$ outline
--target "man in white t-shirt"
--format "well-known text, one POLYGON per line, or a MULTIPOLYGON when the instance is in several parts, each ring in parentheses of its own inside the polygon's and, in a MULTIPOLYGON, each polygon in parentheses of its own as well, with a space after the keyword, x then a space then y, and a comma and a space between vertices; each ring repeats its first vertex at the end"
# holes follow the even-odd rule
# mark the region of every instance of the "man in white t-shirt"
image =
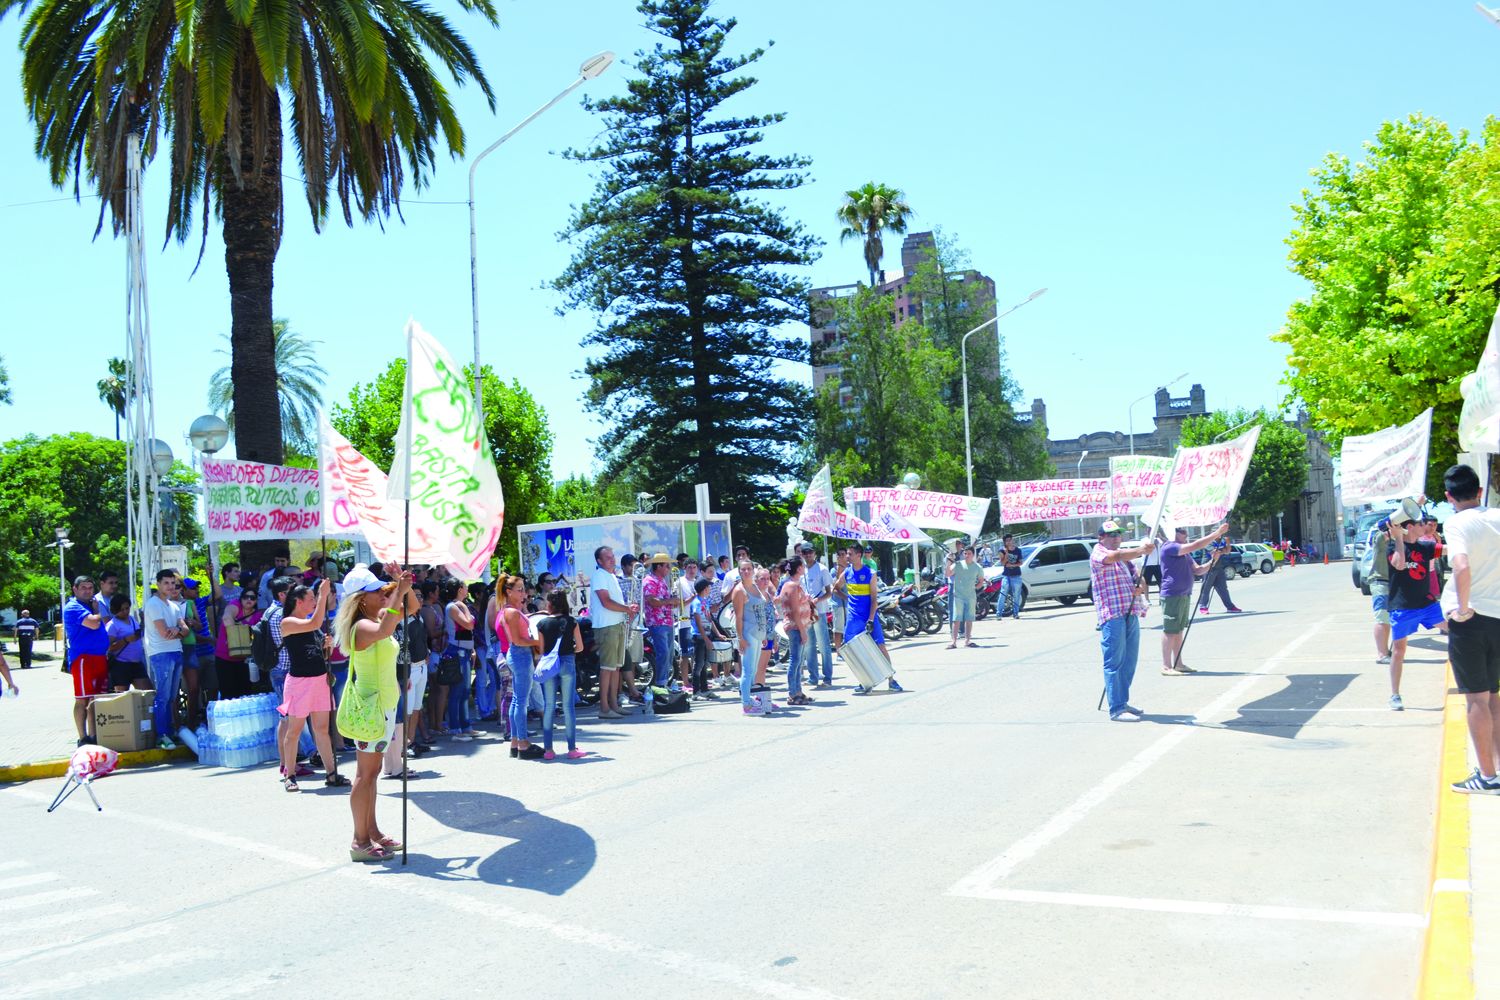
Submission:
POLYGON ((693 649, 692 628, 689 619, 689 608, 695 596, 695 586, 697 578, 697 564, 684 553, 679 555, 677 562, 680 574, 676 582, 674 595, 677 599, 675 622, 678 643, 680 682, 684 690, 691 685, 691 673, 693 665, 693 649))
POLYGON ((625 660, 626 620, 637 613, 638 605, 625 604, 616 574, 616 555, 609 546, 600 546, 594 553, 596 566, 591 575, 589 586, 589 613, 600 670, 600 700, 598 705, 600 718, 621 718, 624 714, 619 709, 620 669, 625 660))
POLYGON ((1500 795, 1500 509, 1480 507, 1480 481, 1475 471, 1467 465, 1454 465, 1446 470, 1444 480, 1445 493, 1457 512, 1443 524, 1452 573, 1441 599, 1442 612, 1449 622, 1449 658, 1457 689, 1464 694, 1467 704, 1467 722, 1478 765, 1469 778, 1451 784, 1455 792, 1500 795))
POLYGON ((156 575, 156 593, 145 601, 143 609, 145 624, 143 640, 148 669, 155 687, 153 714, 160 747, 167 750, 176 747, 170 736, 175 732, 174 715, 183 668, 182 638, 188 634, 182 603, 178 597, 178 580, 174 570, 162 569, 156 575))

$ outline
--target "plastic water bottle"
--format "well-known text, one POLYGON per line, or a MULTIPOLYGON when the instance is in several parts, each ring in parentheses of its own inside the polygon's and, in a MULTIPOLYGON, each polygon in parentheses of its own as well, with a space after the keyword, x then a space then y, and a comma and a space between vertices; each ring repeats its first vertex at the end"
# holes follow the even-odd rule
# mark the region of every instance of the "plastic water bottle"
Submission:
POLYGON ((644 689, 643 704, 643 711, 645 716, 650 717, 654 717, 655 713, 654 708, 654 693, 649 685, 644 689))

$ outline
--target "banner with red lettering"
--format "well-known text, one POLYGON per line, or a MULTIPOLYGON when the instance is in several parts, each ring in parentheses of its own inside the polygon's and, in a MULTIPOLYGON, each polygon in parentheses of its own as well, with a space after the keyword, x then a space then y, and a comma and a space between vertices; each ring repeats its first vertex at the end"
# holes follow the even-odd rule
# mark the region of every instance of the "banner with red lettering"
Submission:
POLYGON ((1111 516, 1109 501, 1110 480, 1106 479, 1059 479, 1047 480, 996 482, 1000 504, 1000 520, 1002 524, 1010 524, 1111 516))
POLYGON ((1151 509, 1142 519, 1151 526, 1160 523, 1168 532, 1175 527, 1204 527, 1224 522, 1236 503, 1261 430, 1257 424, 1248 432, 1227 442, 1179 449, 1175 457, 1169 484, 1157 498, 1151 509))
POLYGON ((857 488, 849 487, 844 490, 845 506, 850 507, 859 502, 869 502, 872 521, 879 512, 888 511, 919 528, 957 531, 976 538, 980 532, 990 504, 990 498, 899 488, 875 487, 857 488))
POLYGON ((320 470, 288 467, 248 461, 204 459, 203 464, 203 482, 207 516, 205 539, 210 542, 232 542, 273 539, 318 538, 323 532, 320 470))
POLYGON ((1404 425, 1384 429, 1373 434, 1345 437, 1341 446, 1340 475, 1342 503, 1347 506, 1423 495, 1427 476, 1432 409, 1428 409, 1404 425))
POLYGON ((399 562, 420 565, 447 565, 454 561, 447 550, 430 542, 436 531, 421 522, 421 507, 414 511, 409 558, 403 516, 404 504, 390 502, 387 497, 388 476, 332 427, 325 415, 320 415, 320 464, 324 484, 322 514, 328 537, 346 538, 363 537, 381 562, 399 562))

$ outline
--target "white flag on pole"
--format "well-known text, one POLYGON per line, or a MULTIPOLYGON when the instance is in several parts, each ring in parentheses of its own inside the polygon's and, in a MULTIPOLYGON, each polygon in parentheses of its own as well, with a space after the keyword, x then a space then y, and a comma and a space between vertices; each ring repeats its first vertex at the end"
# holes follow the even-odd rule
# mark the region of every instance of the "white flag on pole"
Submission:
POLYGON ((1218 524, 1226 519, 1236 503, 1261 430, 1258 424, 1249 431, 1226 442, 1178 449, 1168 480, 1143 520, 1154 527, 1159 524, 1169 532, 1176 527, 1204 527, 1218 524))
POLYGON ((503 525, 504 499, 487 437, 483 432, 470 386, 448 352, 414 320, 407 321, 408 358, 402 419, 386 496, 393 503, 402 502, 409 481, 413 527, 430 518, 433 535, 424 541, 447 550, 468 579, 481 578, 487 569, 503 525), (409 455, 401 446, 409 440, 409 455))
POLYGON ((1342 503, 1347 506, 1393 499, 1421 496, 1425 490, 1429 451, 1432 411, 1430 407, 1410 422, 1366 435, 1345 437, 1342 443, 1340 469, 1342 503))
POLYGON ((325 485, 323 493, 323 518, 329 537, 346 538, 363 537, 381 562, 409 562, 413 564, 450 565, 455 561, 445 548, 433 546, 434 526, 429 518, 420 523, 415 509, 408 556, 402 504, 388 500, 388 476, 330 425, 325 414, 320 416, 320 465, 325 485))
POLYGON ((830 466, 826 463, 811 480, 798 520, 798 526, 804 530, 817 534, 827 535, 831 534, 834 521, 834 508, 830 466))
POLYGON ((1500 451, 1500 310, 1498 308, 1489 331, 1487 341, 1477 369, 1461 381, 1460 390, 1464 400, 1458 425, 1458 438, 1460 449, 1470 452, 1495 454, 1500 451))

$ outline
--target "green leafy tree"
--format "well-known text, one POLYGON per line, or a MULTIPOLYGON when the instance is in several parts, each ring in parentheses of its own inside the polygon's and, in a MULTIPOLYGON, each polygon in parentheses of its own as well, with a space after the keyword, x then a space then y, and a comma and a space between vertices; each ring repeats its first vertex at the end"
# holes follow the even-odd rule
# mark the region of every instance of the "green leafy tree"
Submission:
POLYGON ((869 274, 871 288, 879 288, 884 247, 883 239, 884 233, 905 234, 909 217, 913 214, 902 191, 883 184, 868 182, 859 188, 845 192, 845 202, 837 209, 837 219, 841 224, 840 243, 855 239, 862 242, 864 258, 869 274))
POLYGON ((960 424, 957 450, 954 446, 954 413, 943 400, 943 388, 958 363, 952 353, 936 346, 928 329, 918 321, 895 322, 892 297, 863 286, 852 296, 830 300, 819 308, 831 308, 840 337, 824 351, 819 363, 841 364, 841 382, 827 381, 817 395, 814 446, 808 465, 829 462, 834 478, 844 484, 893 485, 908 472, 918 472, 926 489, 961 492, 965 488, 960 424))
POLYGON ((629 486, 620 480, 602 477, 572 476, 555 484, 543 504, 539 519, 547 522, 608 516, 632 512, 635 508, 629 486))
POLYGON ((587 406, 608 423, 597 444, 603 475, 662 496, 666 509, 691 510, 695 482, 712 484, 715 508, 733 514, 736 536, 757 544, 782 529, 762 519, 794 475, 794 444, 806 434, 805 389, 781 374, 783 363, 806 364, 806 344, 779 331, 805 319, 806 283, 785 270, 812 263, 818 243, 763 196, 801 186, 808 161, 800 156, 770 156, 758 151, 763 129, 782 121, 783 115, 734 116, 723 105, 733 98, 742 106, 756 79, 743 71, 764 54, 731 55, 725 47, 736 21, 711 17, 702 0, 646 0, 636 7, 662 41, 636 55, 636 72, 623 95, 583 104, 603 120, 604 138, 592 149, 567 151, 569 159, 603 166, 593 194, 573 215, 563 235, 576 245, 572 261, 555 283, 569 307, 592 309, 601 319, 583 346, 602 349, 587 363, 587 406))
POLYGON ((120 358, 110 358, 107 363, 108 375, 96 383, 99 400, 110 408, 115 418, 115 440, 120 440, 120 422, 124 418, 126 408, 133 397, 132 378, 128 362, 120 358))
MULTIPOLYGON (((72 179, 75 195, 85 182, 101 196, 100 229, 107 213, 117 233, 124 225, 128 135, 140 134, 145 159, 168 152, 167 237, 186 241, 199 206, 205 243, 210 212, 221 222, 231 313, 232 376, 237 455, 243 459, 279 463, 283 456, 272 305, 274 267, 284 223, 284 141, 290 137, 314 227, 325 225, 335 198, 344 221, 384 219, 397 205, 406 180, 421 190, 434 169, 441 146, 461 156, 465 137, 443 77, 477 84, 494 107, 494 96, 470 45, 441 14, 417 0, 353 0, 337 4, 293 4, 285 0, 128 3, 110 0, 82 8, 72 0, 0 0, 0 18, 12 11, 26 18, 21 33, 23 94, 35 131, 35 147, 58 187, 72 179)), ((492 25, 498 17, 491 0, 458 0, 458 7, 492 25)), ((247 544, 246 561, 268 561, 275 542, 247 544)))
MULTIPOLYGON (((482 386, 484 423, 504 493, 506 530, 502 532, 496 555, 503 565, 518 566, 514 525, 537 522, 551 490, 550 468, 553 440, 544 412, 520 382, 503 383, 487 365, 483 370, 482 386)), ((380 468, 391 468, 404 398, 405 358, 393 360, 373 381, 352 388, 347 405, 334 403, 329 414, 332 425, 380 468)), ((465 379, 472 385, 472 366, 465 366, 465 379)))
POLYGON ((1313 422, 1335 446, 1346 435, 1367 433, 1411 419, 1430 405, 1434 410, 1428 492, 1439 496, 1441 473, 1457 451, 1456 428, 1461 404, 1459 380, 1476 367, 1500 293, 1500 130, 1500 120, 1487 120, 1477 143, 1437 120, 1416 114, 1405 121, 1384 123, 1359 162, 1331 154, 1314 173, 1314 184, 1295 208, 1297 226, 1289 237, 1291 269, 1311 283, 1311 293, 1290 307, 1284 328, 1273 338, 1289 346, 1287 385, 1305 403, 1313 422))
MULTIPOLYGON (((1053 472, 1042 429, 1017 420, 1014 411, 1021 398, 1020 387, 1011 377, 1001 345, 1003 332, 991 328, 975 334, 968 341, 968 388, 975 489, 982 495, 990 492, 995 481, 1044 478, 1053 472)), ((967 252, 953 239, 940 231, 935 234, 935 247, 915 269, 908 286, 908 295, 919 303, 920 320, 930 333, 935 346, 961 359, 963 336, 995 315, 996 306, 989 282, 981 282, 967 252)), ((962 448, 963 377, 960 365, 942 385, 942 399, 957 419, 957 445, 962 448)), ((992 505, 992 515, 998 525, 998 509, 992 505)))
POLYGON ((1242 408, 1234 410, 1218 410, 1201 417, 1190 417, 1182 423, 1180 445, 1186 447, 1208 444, 1247 432, 1251 422, 1259 422, 1261 430, 1234 512, 1235 519, 1242 524, 1267 519, 1284 510, 1300 497, 1308 482, 1309 466, 1306 435, 1302 431, 1263 409, 1252 411, 1242 408))
POLYGON ((5 365, 3 358, 0 358, 0 404, 8 405, 12 404, 12 398, 9 383, 9 377, 8 370, 5 365))
MULTIPOLYGON (((275 383, 279 406, 283 440, 290 449, 304 456, 316 453, 317 416, 322 404, 322 390, 327 372, 317 361, 314 345, 318 343, 291 329, 287 319, 276 319, 273 324, 275 351, 275 383)), ((224 417, 231 434, 235 434, 234 389, 230 365, 216 370, 210 377, 208 388, 208 405, 212 411, 224 417)), ((219 353, 230 354, 230 350, 221 349, 219 353)))
MULTIPOLYGON (((110 569, 125 573, 125 444, 80 432, 43 438, 29 436, 0 444, 0 606, 55 605, 58 588, 58 567, 55 528, 66 528, 74 545, 63 552, 66 577, 110 569)), ((179 542, 192 545, 202 538, 191 494, 174 495, 179 542)), ((196 475, 179 463, 162 483, 170 488, 192 486, 196 475)))

